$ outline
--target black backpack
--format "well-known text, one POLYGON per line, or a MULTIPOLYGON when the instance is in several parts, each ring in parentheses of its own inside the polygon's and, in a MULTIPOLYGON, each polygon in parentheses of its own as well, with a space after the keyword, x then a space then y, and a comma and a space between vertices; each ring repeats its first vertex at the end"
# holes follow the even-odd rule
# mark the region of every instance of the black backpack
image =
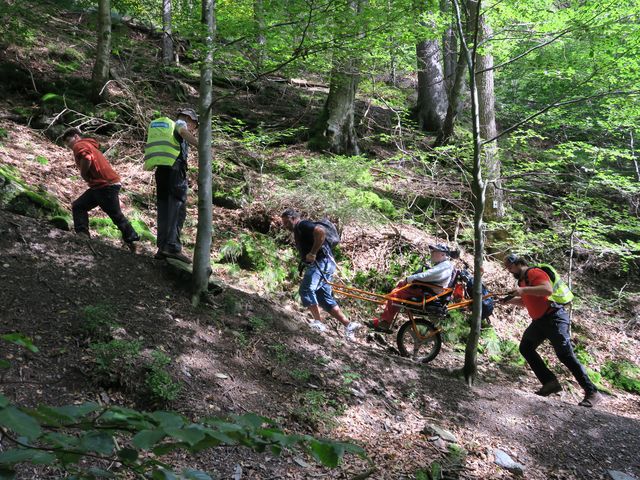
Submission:
MULTIPOLYGON (((482 298, 482 310, 481 317, 483 320, 488 318, 492 315, 494 308, 494 299, 490 297, 488 298, 482 298)), ((468 274, 466 286, 468 297, 471 298, 473 293, 473 277, 469 274, 468 274)), ((484 296, 490 293, 483 283, 482 286, 482 295, 484 296)))
POLYGON ((329 219, 325 218, 321 220, 313 223, 324 228, 325 232, 325 243, 332 249, 341 242, 340 234, 335 226, 329 219))

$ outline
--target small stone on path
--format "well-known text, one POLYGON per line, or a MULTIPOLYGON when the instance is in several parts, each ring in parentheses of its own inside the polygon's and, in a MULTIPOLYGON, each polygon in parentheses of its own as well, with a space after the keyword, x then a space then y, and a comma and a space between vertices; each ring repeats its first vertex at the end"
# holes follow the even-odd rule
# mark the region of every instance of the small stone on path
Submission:
POLYGON ((426 424, 421 433, 431 436, 431 434, 435 434, 444 440, 449 441, 447 442, 457 443, 457 439, 454 434, 433 424, 426 424))
POLYGON ((522 474, 525 467, 521 464, 513 460, 507 453, 500 449, 493 449, 493 454, 495 458, 494 462, 501 467, 518 474, 522 474))
POLYGON ((631 475, 627 474, 626 473, 614 470, 608 470, 608 472, 612 480, 638 480, 637 478, 631 475))

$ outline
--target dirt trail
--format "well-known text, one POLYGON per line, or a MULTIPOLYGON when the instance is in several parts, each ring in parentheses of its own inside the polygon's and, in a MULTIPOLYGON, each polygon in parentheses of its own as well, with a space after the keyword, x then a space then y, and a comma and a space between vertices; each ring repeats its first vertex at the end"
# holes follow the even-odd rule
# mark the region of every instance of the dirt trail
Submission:
MULTIPOLYGON (((186 385, 180 398, 172 407, 192 416, 254 411, 278 420, 285 428, 339 438, 351 438, 365 447, 378 469, 369 478, 388 479, 409 478, 436 459, 448 467, 448 478, 510 478, 513 474, 493 464, 492 448, 499 447, 525 466, 524 478, 606 478, 607 469, 625 471, 640 477, 640 402, 637 396, 617 394, 592 411, 576 406, 580 394, 573 389, 546 400, 529 393, 535 386, 529 374, 520 378, 489 365, 480 364, 482 382, 471 390, 449 372, 462 364, 461 356, 448 348, 427 368, 390 354, 361 335, 356 345, 345 344, 336 329, 321 337, 304 327, 295 309, 228 286, 213 308, 191 309, 183 284, 176 283, 164 262, 155 261, 148 255, 133 255, 114 243, 99 240, 85 241, 35 220, 0 211, 0 333, 19 330, 33 337, 42 353, 30 355, 9 349, 21 368, 12 368, 0 386, 4 395, 23 405, 42 403, 62 404, 87 399, 129 404, 136 400, 114 390, 105 390, 89 382, 86 349, 77 336, 81 308, 99 303, 112 305, 118 322, 130 337, 141 339, 147 348, 163 348, 174 360, 174 374, 186 385), (451 432, 467 454, 463 463, 453 462, 449 443, 421 433, 428 422, 451 432), (250 318, 271 318, 269 328, 256 333, 250 318), (234 298, 235 312, 229 313, 227 298, 234 298)), ((192 459, 176 457, 175 462, 207 469, 229 479, 240 465, 246 478, 350 478, 368 467, 359 459, 347 458, 343 467, 330 472, 292 454, 274 458, 227 447, 192 459)), ((22 478, 41 478, 25 470, 22 478)))

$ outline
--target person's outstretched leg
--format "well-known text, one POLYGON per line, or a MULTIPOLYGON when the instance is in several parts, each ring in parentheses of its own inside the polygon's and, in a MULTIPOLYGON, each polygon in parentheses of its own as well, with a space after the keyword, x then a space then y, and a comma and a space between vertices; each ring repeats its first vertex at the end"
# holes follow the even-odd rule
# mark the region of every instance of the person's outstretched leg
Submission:
POLYGON ((74 229, 77 234, 90 235, 89 230, 89 221, 88 212, 97 206, 98 206, 98 202, 94 194, 94 190, 88 189, 72 203, 72 213, 74 225, 74 229))

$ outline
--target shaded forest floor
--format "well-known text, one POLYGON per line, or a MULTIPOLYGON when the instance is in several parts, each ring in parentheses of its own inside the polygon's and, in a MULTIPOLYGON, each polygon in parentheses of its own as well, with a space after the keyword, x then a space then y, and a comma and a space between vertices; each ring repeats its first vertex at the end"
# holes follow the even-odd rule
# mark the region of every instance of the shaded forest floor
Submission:
MULTIPOLYGON (((443 463, 448 478, 511 478, 513 474, 493 464, 492 448, 501 448, 525 466, 525 479, 605 478, 607 468, 640 475, 640 403, 637 396, 615 393, 594 410, 576 406, 581 394, 571 386, 561 394, 545 400, 530 393, 536 387, 530 375, 521 369, 498 368, 481 360, 479 385, 469 390, 452 372, 463 363, 461 355, 447 348, 428 366, 414 364, 389 351, 361 333, 357 343, 345 344, 335 324, 325 336, 310 331, 297 310, 230 286, 214 297, 214 305, 193 309, 184 290, 163 261, 132 254, 110 241, 81 239, 37 221, 0 211, 0 332, 21 331, 31 336, 42 352, 34 354, 8 349, 14 366, 1 381, 2 393, 20 405, 61 404, 90 400, 111 404, 145 404, 145 399, 97 386, 91 379, 86 343, 81 336, 84 307, 101 304, 111 305, 122 338, 137 338, 145 347, 163 350, 173 358, 172 373, 184 383, 183 394, 170 406, 190 417, 253 412, 275 419, 288 430, 352 440, 365 448, 377 468, 370 478, 385 479, 412 478, 419 469, 427 470, 433 460, 443 463), (445 429, 457 437, 452 444, 422 430, 428 423, 445 429), (250 319, 263 318, 263 326, 250 319)), ((222 478, 233 478, 242 469, 243 478, 350 478, 368 468, 362 460, 348 457, 338 470, 326 470, 293 453, 278 457, 255 454, 233 447, 208 451, 194 458, 174 457, 174 463, 207 469, 222 478)), ((35 473, 25 468, 20 478, 50 478, 35 473)))

